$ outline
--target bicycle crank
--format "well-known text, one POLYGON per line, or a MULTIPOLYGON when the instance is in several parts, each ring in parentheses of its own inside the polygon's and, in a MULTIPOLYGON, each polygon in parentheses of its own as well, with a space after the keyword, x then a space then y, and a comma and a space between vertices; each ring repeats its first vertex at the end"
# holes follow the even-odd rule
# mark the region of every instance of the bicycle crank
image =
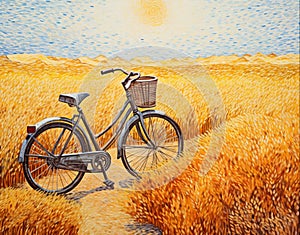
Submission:
POLYGON ((102 165, 104 169, 104 171, 107 171, 109 168, 111 164, 111 157, 109 153, 104 151, 101 151, 100 153, 96 155, 97 156, 93 158, 91 163, 92 167, 95 172, 103 172, 102 169, 100 161, 101 163, 102 161, 102 165))

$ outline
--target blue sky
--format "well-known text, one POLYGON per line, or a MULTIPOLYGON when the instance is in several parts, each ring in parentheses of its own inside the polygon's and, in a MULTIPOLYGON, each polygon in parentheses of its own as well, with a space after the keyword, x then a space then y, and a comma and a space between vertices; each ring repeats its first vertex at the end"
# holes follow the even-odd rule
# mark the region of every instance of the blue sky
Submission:
POLYGON ((1 0, 0 13, 0 54, 42 53, 46 55, 76 58, 82 56, 95 57, 99 55, 112 56, 125 50, 132 50, 136 47, 144 47, 153 46, 172 49, 192 57, 205 57, 213 55, 252 54, 259 52, 266 54, 274 53, 278 54, 299 53, 299 2, 279 0, 273 1, 266 0, 258 1, 248 1, 240 0, 230 1, 226 0, 220 1, 199 0, 155 1, 159 3, 163 3, 166 10, 165 16, 161 25, 157 26, 145 24, 136 9, 140 1, 134 0, 121 0, 107 1, 103 0, 89 1, 60 1, 48 0, 20 1, 1 0))

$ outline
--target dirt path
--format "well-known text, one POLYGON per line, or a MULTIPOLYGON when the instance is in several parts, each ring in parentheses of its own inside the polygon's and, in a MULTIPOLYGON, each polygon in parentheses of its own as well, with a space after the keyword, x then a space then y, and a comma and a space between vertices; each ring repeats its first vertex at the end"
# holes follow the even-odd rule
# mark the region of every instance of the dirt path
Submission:
POLYGON ((125 169, 122 164, 121 159, 117 160, 115 154, 111 152, 112 160, 112 164, 108 172, 109 178, 115 182, 114 189, 107 188, 103 183, 103 174, 86 174, 84 178, 81 182, 67 197, 77 200, 82 205, 81 208, 84 219, 84 223, 80 231, 80 234, 104 234, 102 235, 109 234, 160 234, 159 230, 153 226, 135 223, 132 217, 125 212, 125 206, 128 200, 128 194, 130 193, 130 189, 122 188, 119 184, 119 182, 123 182, 127 179, 131 179, 132 177, 125 169))

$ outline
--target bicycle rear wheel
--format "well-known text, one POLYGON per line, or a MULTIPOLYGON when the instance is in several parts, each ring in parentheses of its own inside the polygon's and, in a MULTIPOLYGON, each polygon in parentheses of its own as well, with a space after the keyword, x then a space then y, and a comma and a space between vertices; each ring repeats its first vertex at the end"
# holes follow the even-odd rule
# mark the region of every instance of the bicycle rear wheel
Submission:
POLYGON ((152 142, 152 145, 146 140, 142 130, 141 124, 139 119, 135 120, 128 128, 122 140, 122 149, 123 147, 122 162, 129 173, 136 177, 141 177, 142 173, 153 171, 163 166, 172 160, 177 158, 183 150, 183 137, 180 129, 177 123, 169 117, 165 115, 157 113, 148 113, 143 116, 146 129, 152 142))
POLYGON ((78 185, 85 173, 81 171, 74 171, 63 169, 58 167, 59 160, 58 159, 58 155, 63 151, 64 154, 71 153, 76 153, 88 151, 85 141, 81 133, 77 130, 72 133, 72 127, 69 123, 53 122, 45 125, 38 130, 31 138, 27 146, 25 153, 23 167, 25 177, 30 186, 34 189, 48 193, 55 193, 60 194, 68 192, 78 185), (69 138, 68 145, 66 143, 69 138))

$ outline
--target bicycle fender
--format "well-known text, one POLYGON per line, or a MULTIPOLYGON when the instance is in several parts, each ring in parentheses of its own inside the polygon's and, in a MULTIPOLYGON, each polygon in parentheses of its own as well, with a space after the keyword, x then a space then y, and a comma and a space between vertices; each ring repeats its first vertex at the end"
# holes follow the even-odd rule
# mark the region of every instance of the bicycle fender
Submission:
MULTIPOLYGON (((52 122, 64 122, 73 125, 75 124, 75 122, 68 118, 64 117, 51 117, 42 120, 39 122, 35 124, 36 128, 36 132, 43 126, 52 122)), ((25 139, 22 143, 18 158, 18 162, 21 163, 25 162, 24 161, 24 158, 26 147, 34 133, 30 133, 29 135, 28 133, 25 139)), ((88 139, 86 135, 81 126, 77 125, 77 127, 84 136, 84 137, 87 142, 87 144, 89 144, 88 139)))
MULTIPOLYGON (((122 141, 126 132, 132 123, 139 119, 139 116, 136 114, 128 120, 125 125, 125 126, 122 131, 119 137, 117 147, 117 159, 121 158, 123 156, 123 152, 124 150, 122 144, 123 141, 122 141)), ((142 111, 142 115, 144 116, 148 114, 156 114, 165 115, 165 112, 158 110, 145 110, 147 111, 142 111)))
POLYGON ((18 162, 21 163, 25 162, 24 161, 24 157, 26 148, 29 140, 32 135, 33 134, 28 134, 25 139, 22 143, 18 158, 18 162))
POLYGON ((36 128, 36 131, 40 129, 43 126, 52 122, 60 121, 69 123, 70 124, 74 124, 74 123, 71 119, 64 117, 51 117, 44 119, 39 122, 35 124, 36 128))

